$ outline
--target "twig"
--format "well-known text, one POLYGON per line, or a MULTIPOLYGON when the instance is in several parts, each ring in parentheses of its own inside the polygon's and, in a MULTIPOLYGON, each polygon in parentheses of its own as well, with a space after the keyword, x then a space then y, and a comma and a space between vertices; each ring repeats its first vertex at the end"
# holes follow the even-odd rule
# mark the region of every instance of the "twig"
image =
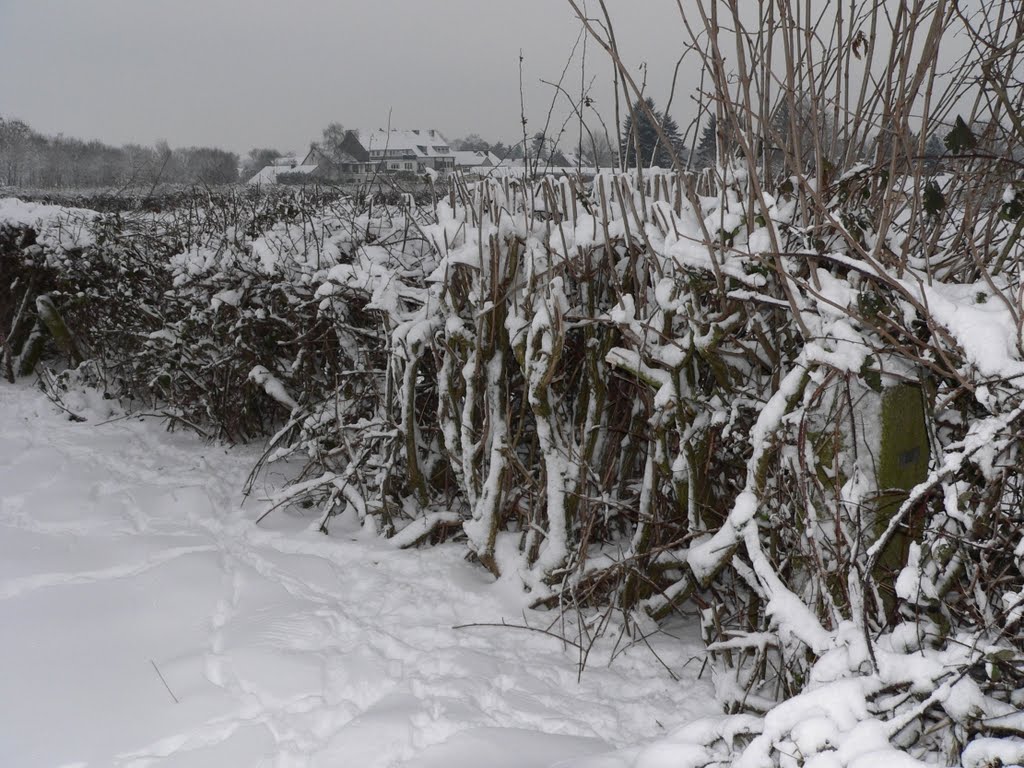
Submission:
POLYGON ((475 623, 456 625, 452 627, 453 629, 480 628, 507 628, 525 630, 539 633, 556 639, 581 651, 585 650, 582 645, 556 633, 541 628, 524 625, 510 624, 503 621, 500 623, 475 623))
POLYGON ((175 695, 169 686, 156 664, 154 660, 150 659, 150 662, 159 678, 170 695, 176 704, 180 703, 179 699, 175 695))

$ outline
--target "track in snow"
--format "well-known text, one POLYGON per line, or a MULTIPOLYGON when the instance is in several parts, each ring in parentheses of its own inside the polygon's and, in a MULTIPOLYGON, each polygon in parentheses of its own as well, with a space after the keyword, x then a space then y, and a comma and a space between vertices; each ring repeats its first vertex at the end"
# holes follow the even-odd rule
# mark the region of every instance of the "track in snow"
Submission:
POLYGON ((352 529, 325 537, 313 531, 315 521, 275 511, 259 529, 252 524, 267 505, 241 501, 240 487, 255 457, 253 451, 231 451, 163 431, 156 422, 69 423, 36 390, 2 385, 0 405, 0 765, 15 768, 95 767, 268 768, 546 766, 647 739, 713 710, 711 685, 694 679, 702 650, 693 632, 685 640, 658 633, 648 642, 682 681, 676 683, 642 643, 609 663, 615 638, 597 644, 579 682, 576 650, 540 633, 489 627, 454 629, 456 625, 507 621, 545 627, 553 615, 524 611, 525 597, 464 561, 457 545, 404 552, 352 529))

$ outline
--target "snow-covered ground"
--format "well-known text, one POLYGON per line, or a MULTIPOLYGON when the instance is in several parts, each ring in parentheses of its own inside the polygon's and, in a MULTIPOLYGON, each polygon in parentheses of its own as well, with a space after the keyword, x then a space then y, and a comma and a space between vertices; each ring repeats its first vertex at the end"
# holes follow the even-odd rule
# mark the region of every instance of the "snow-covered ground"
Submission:
MULTIPOLYGON (((316 520, 278 511, 254 527, 267 502, 240 496, 256 452, 204 444, 187 435, 166 433, 156 421, 70 422, 36 390, 0 385, 0 767, 9 768, 153 766, 181 768, 395 766, 430 768, 546 766, 644 741, 715 710, 710 683, 696 679, 702 648, 693 629, 658 633, 630 646, 613 632, 594 646, 579 680, 577 649, 541 632, 471 624, 513 623, 545 628, 556 616, 525 610, 526 597, 463 560, 457 546, 403 551, 340 522, 328 538, 315 532, 316 520)), ((556 625, 551 632, 576 634, 570 626, 556 625)), ((620 764, 621 758, 597 759, 592 764, 620 764)))

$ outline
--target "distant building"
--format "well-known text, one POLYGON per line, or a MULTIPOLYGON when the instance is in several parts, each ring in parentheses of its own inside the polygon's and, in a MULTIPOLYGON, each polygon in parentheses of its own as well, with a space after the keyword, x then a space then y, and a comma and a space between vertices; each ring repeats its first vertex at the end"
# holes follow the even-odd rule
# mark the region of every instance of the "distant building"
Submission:
POLYGON ((461 170, 468 171, 474 171, 478 169, 487 169, 496 167, 501 164, 501 159, 493 153, 489 151, 475 150, 457 150, 452 153, 455 159, 455 167, 461 170))
MULTIPOLYGON (((500 158, 490 151, 474 150, 458 150, 453 152, 456 170, 468 179, 474 180, 494 175, 499 171, 502 162, 500 158)), ((496 175, 504 175, 503 172, 496 175)))
MULTIPOLYGON (((446 175, 457 169, 456 157, 445 138, 435 129, 361 129, 347 131, 337 154, 327 154, 314 145, 301 161, 291 158, 282 158, 263 169, 249 180, 248 184, 272 184, 294 179, 294 175, 302 175, 313 181, 340 183, 363 182, 377 175, 422 175, 429 172, 446 175)), ((485 152, 488 156, 481 165, 497 164, 497 158, 485 152)))
POLYGON ((449 173, 456 168, 455 157, 446 139, 435 129, 361 129, 347 131, 340 149, 365 165, 367 173, 399 174, 404 173, 419 175, 430 169, 441 174, 449 173))
POLYGON ((276 159, 273 164, 265 167, 248 180, 247 184, 255 186, 265 186, 281 183, 280 176, 304 176, 308 177, 317 169, 317 165, 308 165, 295 163, 281 163, 276 159))
POLYGON ((329 155, 316 146, 312 146, 302 162, 302 166, 313 166, 314 170, 310 174, 310 179, 337 183, 358 180, 358 176, 365 171, 365 165, 358 160, 344 151, 338 156, 329 155))

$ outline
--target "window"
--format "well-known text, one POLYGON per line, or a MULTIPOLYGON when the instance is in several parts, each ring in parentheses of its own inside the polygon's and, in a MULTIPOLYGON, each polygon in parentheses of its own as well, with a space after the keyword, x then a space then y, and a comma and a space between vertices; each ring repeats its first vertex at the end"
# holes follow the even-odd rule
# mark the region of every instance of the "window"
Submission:
POLYGON ((413 167, 413 163, 409 162, 404 163, 405 170, 412 170, 413 167))

